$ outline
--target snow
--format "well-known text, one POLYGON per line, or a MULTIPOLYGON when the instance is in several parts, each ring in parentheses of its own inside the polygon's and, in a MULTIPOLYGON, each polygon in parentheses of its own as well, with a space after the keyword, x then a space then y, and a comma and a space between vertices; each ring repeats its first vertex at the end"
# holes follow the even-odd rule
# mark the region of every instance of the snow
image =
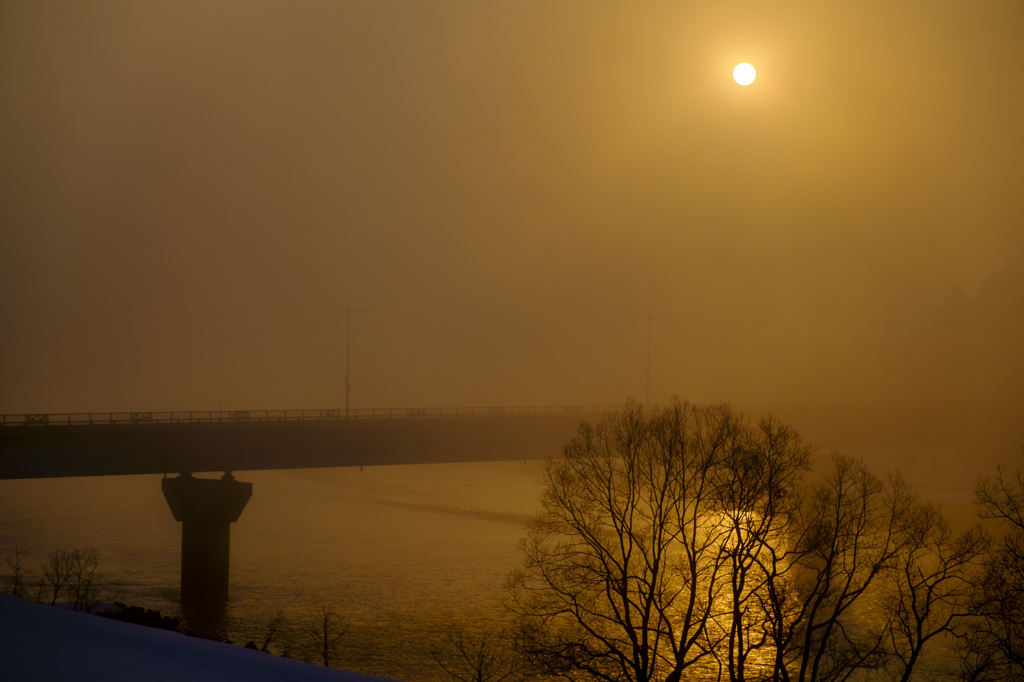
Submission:
POLYGON ((40 604, 7 595, 0 595, 0 680, 14 682, 29 680, 41 682, 132 680, 160 681, 220 682, 236 680, 250 682, 293 680, 299 682, 373 682, 385 679, 327 668, 227 644, 190 637, 174 632, 150 628, 40 604))

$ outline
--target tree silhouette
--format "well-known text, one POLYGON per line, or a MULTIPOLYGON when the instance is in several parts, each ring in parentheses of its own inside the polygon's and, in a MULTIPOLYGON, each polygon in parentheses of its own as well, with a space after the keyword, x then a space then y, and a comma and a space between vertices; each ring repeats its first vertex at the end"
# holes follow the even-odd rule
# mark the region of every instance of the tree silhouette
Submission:
POLYGON ((329 667, 338 646, 350 627, 349 623, 339 614, 335 611, 333 605, 325 603, 314 608, 306 623, 305 631, 315 651, 315 656, 324 666, 329 667))
POLYGON ((969 584, 986 545, 985 535, 977 528, 955 537, 937 507, 923 503, 897 473, 879 479, 860 460, 835 454, 825 475, 810 479, 810 449, 793 430, 769 417, 753 425, 725 405, 697 407, 675 400, 667 407, 647 410, 633 403, 593 425, 584 423, 558 459, 547 461, 543 510, 521 544, 525 566, 510 577, 510 604, 516 615, 517 646, 543 674, 641 682, 699 676, 737 681, 757 679, 838 682, 865 670, 909 680, 929 642, 962 626, 969 584), (888 618, 878 608, 879 597, 887 597, 888 618))
POLYGON ((76 549, 72 550, 56 549, 48 555, 46 563, 42 567, 43 581, 40 586, 39 601, 48 600, 52 606, 63 596, 70 600, 76 611, 89 607, 94 599, 101 577, 97 572, 98 557, 95 549, 76 549))
POLYGON ((899 476, 891 476, 885 481, 874 476, 861 461, 835 455, 832 459, 833 467, 828 476, 810 489, 802 513, 801 545, 797 552, 796 604, 787 629, 795 635, 790 638, 783 656, 787 667, 781 678, 813 682, 846 679, 852 670, 881 667, 886 659, 886 630, 858 621, 856 609, 869 589, 894 567, 898 556, 908 548, 908 513, 916 498, 899 476))
POLYGON ((9 555, 5 558, 5 562, 10 572, 4 576, 4 592, 14 596, 21 597, 26 596, 26 580, 24 556, 19 547, 16 543, 13 555, 9 555))
POLYGON ((975 494, 979 517, 997 523, 999 538, 985 558, 985 568, 973 591, 970 608, 975 617, 969 620, 959 642, 962 663, 960 678, 979 682, 1024 678, 1024 478, 1019 469, 1013 476, 1001 465, 995 477, 981 480, 975 494))
POLYGON ((73 568, 70 553, 62 549, 57 549, 50 553, 42 567, 43 580, 40 586, 40 593, 38 601, 49 599, 49 604, 54 605, 66 590, 71 578, 71 573, 73 568))
POLYGON ((804 472, 809 468, 810 449, 803 445, 797 433, 769 417, 753 428, 743 428, 743 440, 735 447, 729 448, 718 471, 720 477, 718 506, 729 531, 725 547, 728 576, 726 591, 729 608, 721 628, 727 633, 723 662, 730 680, 747 680, 751 661, 758 670, 766 667, 757 653, 775 645, 771 593, 777 594, 791 567, 786 548, 795 529, 800 488, 804 472))
POLYGON ((458 682, 501 682, 521 672, 521 663, 517 659, 515 652, 503 631, 497 631, 486 628, 472 634, 460 627, 450 624, 444 631, 444 646, 431 648, 431 657, 440 668, 452 679, 458 682))
POLYGON ((102 577, 98 572, 98 557, 95 549, 80 550, 76 549, 71 551, 69 559, 70 573, 68 584, 68 596, 72 602, 75 610, 89 609, 95 600, 97 591, 102 577))
POLYGON ((954 535, 949 523, 938 506, 931 503, 918 503, 911 512, 909 549, 899 556, 892 577, 886 585, 890 593, 884 607, 890 618, 887 625, 892 654, 891 665, 892 678, 907 682, 920 661, 925 645, 941 635, 958 632, 961 624, 972 612, 969 600, 974 581, 979 574, 980 562, 988 548, 989 539, 980 526, 970 528, 959 535, 954 535))
POLYGON ((725 405, 698 407, 674 400, 667 408, 648 411, 633 403, 594 426, 584 423, 559 460, 547 462, 543 512, 521 545, 525 557, 524 568, 511 576, 511 604, 518 616, 518 646, 546 674, 581 672, 596 679, 677 682, 687 671, 726 667, 740 680, 751 652, 764 645, 764 637, 751 636, 761 606, 757 596, 768 580, 758 558, 765 544, 788 523, 787 500, 808 460, 809 451, 795 434, 768 419, 755 430, 725 405))

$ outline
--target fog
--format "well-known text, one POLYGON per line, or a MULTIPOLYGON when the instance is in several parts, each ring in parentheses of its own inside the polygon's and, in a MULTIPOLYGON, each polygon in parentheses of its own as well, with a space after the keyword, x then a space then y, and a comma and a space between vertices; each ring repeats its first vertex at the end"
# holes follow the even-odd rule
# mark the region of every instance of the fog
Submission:
POLYGON ((347 324, 352 407, 617 404, 627 398, 762 401, 971 399, 1024 402, 1024 202, 1020 201, 1024 153, 1024 5, 1014 0, 823 3, 819 2, 371 1, 275 2, 210 0, 157 3, 6 0, 0 11, 0 412, 334 408, 345 402, 347 324), (758 68, 753 86, 737 87, 729 74, 743 60, 758 68))

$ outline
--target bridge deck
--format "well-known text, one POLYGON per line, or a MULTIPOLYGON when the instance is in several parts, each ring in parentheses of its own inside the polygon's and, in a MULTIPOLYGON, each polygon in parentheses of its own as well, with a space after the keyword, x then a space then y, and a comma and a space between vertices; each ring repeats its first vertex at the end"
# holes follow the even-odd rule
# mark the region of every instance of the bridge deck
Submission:
POLYGON ((0 427, 39 426, 66 426, 136 424, 162 424, 291 421, 332 421, 342 419, 375 419, 492 417, 597 415, 622 409, 618 406, 505 406, 497 407, 389 408, 361 408, 348 411, 337 409, 198 411, 71 413, 14 414, 0 415, 0 427))
MULTIPOLYGON (((157 473, 240 471, 244 470, 537 459, 558 454, 584 419, 592 421, 621 407, 492 407, 488 408, 424 408, 353 410, 346 419, 341 410, 315 410, 89 413, 0 415, 0 479, 157 473)), ((737 405, 737 409, 752 418, 771 413, 793 427, 820 450, 934 446, 956 446, 1020 454, 1024 439, 1024 422, 1018 405, 978 405, 947 403, 834 403, 814 404, 737 405)))
POLYGON ((572 437, 582 418, 593 418, 609 408, 495 408, 358 410, 345 417, 336 410, 198 412, 6 415, 0 421, 0 479, 165 473, 238 471, 268 469, 539 459, 559 453, 562 446, 572 437))

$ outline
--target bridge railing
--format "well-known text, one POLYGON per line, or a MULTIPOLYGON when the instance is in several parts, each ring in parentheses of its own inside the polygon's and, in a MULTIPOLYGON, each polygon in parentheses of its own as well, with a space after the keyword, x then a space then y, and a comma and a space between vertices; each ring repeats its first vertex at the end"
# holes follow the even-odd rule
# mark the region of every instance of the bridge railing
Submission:
POLYGON ((514 406, 516 407, 368 408, 353 409, 348 411, 335 409, 277 410, 242 410, 87 413, 45 413, 0 415, 0 427, 86 426, 91 425, 221 423, 304 421, 330 421, 350 419, 409 419, 538 416, 563 416, 600 414, 621 409, 621 406, 514 406))

